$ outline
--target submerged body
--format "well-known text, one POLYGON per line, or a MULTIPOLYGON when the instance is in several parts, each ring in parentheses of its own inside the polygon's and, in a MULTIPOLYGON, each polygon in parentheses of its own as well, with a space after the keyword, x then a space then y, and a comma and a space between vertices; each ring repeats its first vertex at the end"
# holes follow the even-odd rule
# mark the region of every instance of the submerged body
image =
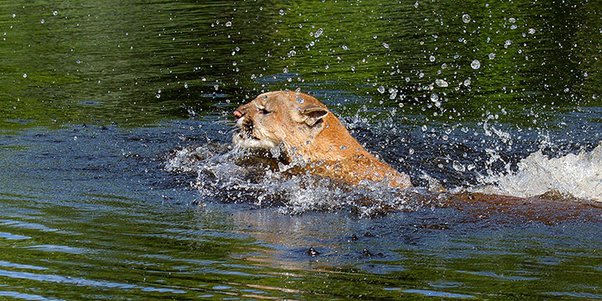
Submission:
POLYGON ((409 176, 399 172, 367 152, 332 113, 320 102, 312 96, 302 93, 290 91, 277 91, 261 94, 252 101, 237 108, 234 112, 240 131, 234 135, 233 140, 234 144, 243 148, 272 150, 288 163, 295 162, 311 173, 317 175, 341 181, 353 185, 357 185, 364 181, 381 182, 391 187, 404 189, 412 186, 409 176))

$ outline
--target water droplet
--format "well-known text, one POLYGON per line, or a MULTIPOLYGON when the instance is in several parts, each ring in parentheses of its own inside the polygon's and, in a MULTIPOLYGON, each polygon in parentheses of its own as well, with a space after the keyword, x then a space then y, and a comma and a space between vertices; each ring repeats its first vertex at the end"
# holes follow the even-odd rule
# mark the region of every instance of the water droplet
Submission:
POLYGON ((12 16, 12 18, 15 18, 16 16, 17 15, 13 13, 12 16))
POLYGON ((431 55, 429 58, 430 62, 435 62, 436 59, 435 56, 431 55))
POLYGON ((463 14, 462 16, 462 20, 464 23, 468 23, 472 20, 471 19, 470 15, 466 14, 463 14))
POLYGON ((344 45, 341 46, 343 50, 349 50, 348 46, 344 45))
POLYGON ((506 40, 504 43, 504 48, 508 48, 512 43, 512 40, 506 40))
POLYGON ((323 33, 323 29, 321 28, 320 28, 314 33, 314 37, 316 38, 320 37, 323 33))
POLYGON ((27 78, 28 76, 25 72, 23 75, 23 78, 27 78))
POLYGON ((515 23, 516 21, 516 19, 512 17, 507 20, 511 23, 515 23))
POLYGON ((56 10, 54 10, 52 14, 54 15, 52 16, 57 16, 58 15, 58 11, 56 10))
POLYGON ((389 47, 389 44, 383 42, 383 44, 382 44, 384 48, 389 49, 390 45, 389 47))
POLYGON ((535 34, 536 30, 534 28, 530 28, 528 31, 529 34, 535 34))
POLYGON ((471 67, 476 70, 480 68, 480 66, 481 66, 479 61, 477 60, 473 60, 471 64, 471 67))
POLYGON ((232 22, 231 21, 227 21, 225 24, 226 27, 231 27, 232 26, 232 22))
POLYGON ((435 82, 436 85, 440 87, 448 87, 448 83, 445 80, 441 79, 436 79, 435 82))
POLYGON ((468 87, 469 86, 471 85, 471 80, 469 79, 465 79, 467 80, 464 80, 463 84, 468 87))
POLYGON ((489 53, 488 56, 489 59, 494 59, 496 56, 496 54, 494 53, 489 53))
POLYGON ((383 86, 379 86, 377 90, 382 94, 385 92, 385 87, 383 86))
POLYGON ((40 22, 41 24, 45 24, 45 19, 41 19, 40 22))
POLYGON ((435 93, 432 93, 430 97, 431 101, 435 102, 439 100, 439 95, 435 93))
POLYGON ((455 160, 452 163, 453 168, 457 171, 462 172, 464 172, 466 169, 466 167, 459 162, 455 160))
POLYGON ((184 88, 188 89, 189 85, 188 87, 188 83, 185 83, 184 86, 184 88))
POLYGON ((81 64, 81 62, 78 58, 76 61, 76 64, 81 64))
POLYGON ((398 89, 392 88, 390 88, 389 91, 390 94, 389 99, 392 100, 396 98, 397 97, 398 89))
POLYGON ((280 15, 283 16, 285 15, 285 13, 284 9, 280 9, 279 12, 280 15))

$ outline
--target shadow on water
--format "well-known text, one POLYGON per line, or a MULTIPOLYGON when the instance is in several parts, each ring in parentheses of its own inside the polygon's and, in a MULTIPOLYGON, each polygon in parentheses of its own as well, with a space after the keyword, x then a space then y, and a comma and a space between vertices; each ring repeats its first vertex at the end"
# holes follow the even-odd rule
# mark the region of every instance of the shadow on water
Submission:
POLYGON ((602 299, 601 215, 599 175, 602 133, 600 42, 600 6, 597 2, 515 1, 506 3, 456 2, 293 2, 104 1, 97 3, 37 3, 0 3, 0 171, 0 299, 42 300, 265 299, 538 299, 543 298, 602 299), (299 88, 316 96, 331 108, 365 147, 396 168, 410 174, 419 188, 406 194, 379 188, 347 189, 318 179, 286 178, 242 164, 230 157, 230 111, 265 90, 299 88), (454 193, 428 194, 427 187, 436 181, 454 193), (357 201, 367 197, 378 202, 369 205, 357 201), (493 199, 484 193, 503 193, 493 199))

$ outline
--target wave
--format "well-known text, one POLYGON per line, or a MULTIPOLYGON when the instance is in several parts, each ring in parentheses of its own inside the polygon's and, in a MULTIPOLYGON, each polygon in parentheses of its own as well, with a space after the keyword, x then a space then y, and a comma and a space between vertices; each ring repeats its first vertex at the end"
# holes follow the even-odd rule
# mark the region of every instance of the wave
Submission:
POLYGON ((534 152, 518 163, 516 171, 507 170, 502 173, 481 178, 480 181, 484 186, 472 189, 473 191, 522 197, 529 197, 553 193, 558 193, 566 197, 602 202, 602 141, 591 151, 582 151, 577 154, 569 154, 556 158, 552 158, 543 154, 541 150, 534 152))

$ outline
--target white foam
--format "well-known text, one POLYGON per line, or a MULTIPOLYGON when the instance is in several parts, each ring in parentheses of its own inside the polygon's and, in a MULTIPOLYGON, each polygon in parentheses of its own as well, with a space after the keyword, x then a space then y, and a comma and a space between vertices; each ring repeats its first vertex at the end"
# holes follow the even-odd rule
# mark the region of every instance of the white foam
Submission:
POLYGON ((327 211, 350 207, 360 216, 371 216, 379 214, 384 211, 397 210, 406 210, 421 207, 425 205, 416 201, 411 194, 417 194, 417 190, 408 189, 401 192, 388 187, 384 184, 367 185, 362 187, 346 187, 326 179, 306 174, 288 175, 278 170, 272 170, 260 161, 254 161, 253 157, 240 148, 229 149, 223 146, 219 147, 207 145, 196 147, 190 147, 175 152, 165 165, 166 170, 174 172, 197 173, 195 186, 199 191, 202 200, 214 200, 222 202, 233 202, 248 203, 260 206, 266 206, 277 205, 280 212, 288 214, 297 214, 309 211, 327 211))
POLYGON ((583 151, 577 154, 570 154, 557 158, 551 158, 545 155, 540 151, 533 153, 518 163, 518 171, 483 178, 482 182, 487 186, 477 189, 481 192, 508 195, 523 197, 528 197, 540 195, 550 191, 554 191, 577 198, 602 202, 602 142, 590 152, 583 151))

